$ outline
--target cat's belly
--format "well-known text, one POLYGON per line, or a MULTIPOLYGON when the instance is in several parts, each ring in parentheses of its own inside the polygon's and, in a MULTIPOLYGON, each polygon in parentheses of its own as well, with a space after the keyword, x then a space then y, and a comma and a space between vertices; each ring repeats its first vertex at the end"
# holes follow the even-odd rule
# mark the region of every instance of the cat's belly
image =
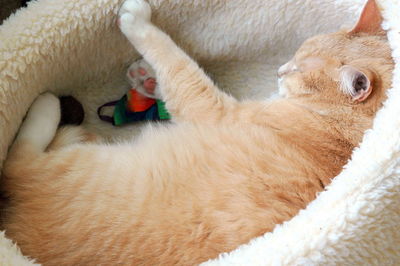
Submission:
POLYGON ((128 226, 124 226, 124 235, 128 235, 132 241, 129 245, 132 250, 158 250, 143 258, 143 262, 154 264, 175 260, 185 264, 197 263, 215 256, 221 252, 231 250, 254 237, 271 230, 276 224, 288 219, 305 205, 305 199, 311 200, 315 195, 315 189, 311 188, 303 198, 295 193, 304 193, 304 184, 291 179, 285 184, 286 175, 298 175, 283 154, 294 151, 278 143, 277 136, 263 128, 253 126, 205 127, 183 125, 161 130, 150 129, 145 134, 146 138, 125 149, 116 148, 112 154, 120 154, 112 162, 123 161, 115 169, 120 173, 109 177, 113 183, 121 182, 116 190, 114 185, 109 185, 114 191, 108 189, 105 194, 110 193, 116 198, 123 196, 126 201, 122 204, 118 199, 115 203, 120 212, 113 214, 118 217, 123 212, 128 212, 123 216, 128 226), (168 253, 172 248, 174 253, 173 260, 168 253))
MULTIPOLYGON (((216 179, 230 179, 232 174, 239 175, 247 178, 257 173, 268 173, 268 164, 288 164, 283 159, 281 163, 276 161, 277 155, 285 153, 285 147, 278 142, 276 135, 264 128, 257 127, 253 125, 245 126, 204 126, 180 125, 167 128, 156 129, 152 128, 144 133, 145 138, 139 140, 131 146, 127 146, 125 152, 133 161, 128 163, 138 165, 154 178, 158 177, 169 180, 169 182, 180 182, 192 179, 208 180, 212 181, 216 179)), ((286 152, 292 152, 289 147, 286 152)), ((145 173, 142 177, 147 178, 145 173)))

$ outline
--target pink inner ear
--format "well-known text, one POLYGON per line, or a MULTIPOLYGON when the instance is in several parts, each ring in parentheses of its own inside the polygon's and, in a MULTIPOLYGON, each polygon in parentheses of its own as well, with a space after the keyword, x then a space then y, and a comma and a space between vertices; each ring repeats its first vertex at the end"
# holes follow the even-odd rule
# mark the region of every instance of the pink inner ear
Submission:
POLYGON ((382 18, 381 13, 377 4, 375 0, 368 0, 355 27, 349 32, 352 33, 362 33, 360 32, 369 33, 376 33, 382 30, 381 26, 382 20, 382 18))
POLYGON ((365 91, 364 91, 358 95, 359 96, 353 98, 353 101, 356 102, 362 102, 366 99, 367 99, 370 94, 371 94, 372 90, 371 86, 369 86, 369 88, 365 91))

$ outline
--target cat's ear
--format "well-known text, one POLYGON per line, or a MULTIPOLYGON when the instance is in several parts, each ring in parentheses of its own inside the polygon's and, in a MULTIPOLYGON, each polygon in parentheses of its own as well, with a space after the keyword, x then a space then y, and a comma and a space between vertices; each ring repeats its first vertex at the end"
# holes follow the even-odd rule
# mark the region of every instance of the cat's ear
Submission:
POLYGON ((383 30, 381 26, 382 20, 382 16, 378 6, 375 0, 368 0, 355 27, 348 33, 352 34, 363 33, 375 34, 383 32, 383 30))
POLYGON ((372 87, 370 79, 366 73, 361 71, 358 69, 347 65, 340 68, 340 80, 341 88, 344 92, 352 97, 353 102, 361 102, 367 99, 369 95, 370 95, 372 91, 372 87))

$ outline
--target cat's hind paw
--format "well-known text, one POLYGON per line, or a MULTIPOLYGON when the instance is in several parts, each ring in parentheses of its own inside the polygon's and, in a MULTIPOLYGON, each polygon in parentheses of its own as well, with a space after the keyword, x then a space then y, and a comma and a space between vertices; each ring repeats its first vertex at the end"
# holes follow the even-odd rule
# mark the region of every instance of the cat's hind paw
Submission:
POLYGON ((44 124, 41 126, 49 125, 57 127, 60 120, 61 113, 60 108, 60 101, 56 96, 51 93, 46 92, 38 96, 30 108, 27 118, 34 120, 36 124, 44 124))
POLYGON ((31 143, 40 149, 44 150, 53 138, 57 129, 58 125, 60 121, 61 114, 60 105, 59 99, 54 95, 50 93, 44 93, 37 98, 34 102, 30 108, 28 113, 21 127, 18 135, 17 140, 25 140, 31 143))

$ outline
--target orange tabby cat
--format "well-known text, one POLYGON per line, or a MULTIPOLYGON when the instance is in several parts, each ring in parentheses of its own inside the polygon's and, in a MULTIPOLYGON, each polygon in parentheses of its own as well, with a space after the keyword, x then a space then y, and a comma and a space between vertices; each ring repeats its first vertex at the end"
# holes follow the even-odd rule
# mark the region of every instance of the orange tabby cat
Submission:
POLYGON ((142 0, 127 0, 121 8, 119 21, 121 30, 156 71, 162 95, 176 123, 165 126, 150 125, 144 134, 131 143, 106 145, 84 142, 93 138, 75 126, 61 129, 52 143, 60 117, 59 100, 50 94, 41 95, 33 104, 4 165, 3 188, 11 201, 3 218, 7 236, 16 241, 24 254, 34 258, 46 265, 63 265, 170 264, 191 265, 213 258, 273 229, 276 225, 293 217, 322 191, 340 171, 361 139, 364 131, 370 127, 375 114, 385 98, 385 92, 390 85, 393 65, 385 34, 380 28, 381 16, 374 1, 369 1, 356 27, 352 30, 314 37, 306 41, 290 62, 280 68, 281 90, 285 98, 270 102, 239 102, 220 91, 195 63, 174 44, 170 38, 150 23, 150 7, 142 0))

